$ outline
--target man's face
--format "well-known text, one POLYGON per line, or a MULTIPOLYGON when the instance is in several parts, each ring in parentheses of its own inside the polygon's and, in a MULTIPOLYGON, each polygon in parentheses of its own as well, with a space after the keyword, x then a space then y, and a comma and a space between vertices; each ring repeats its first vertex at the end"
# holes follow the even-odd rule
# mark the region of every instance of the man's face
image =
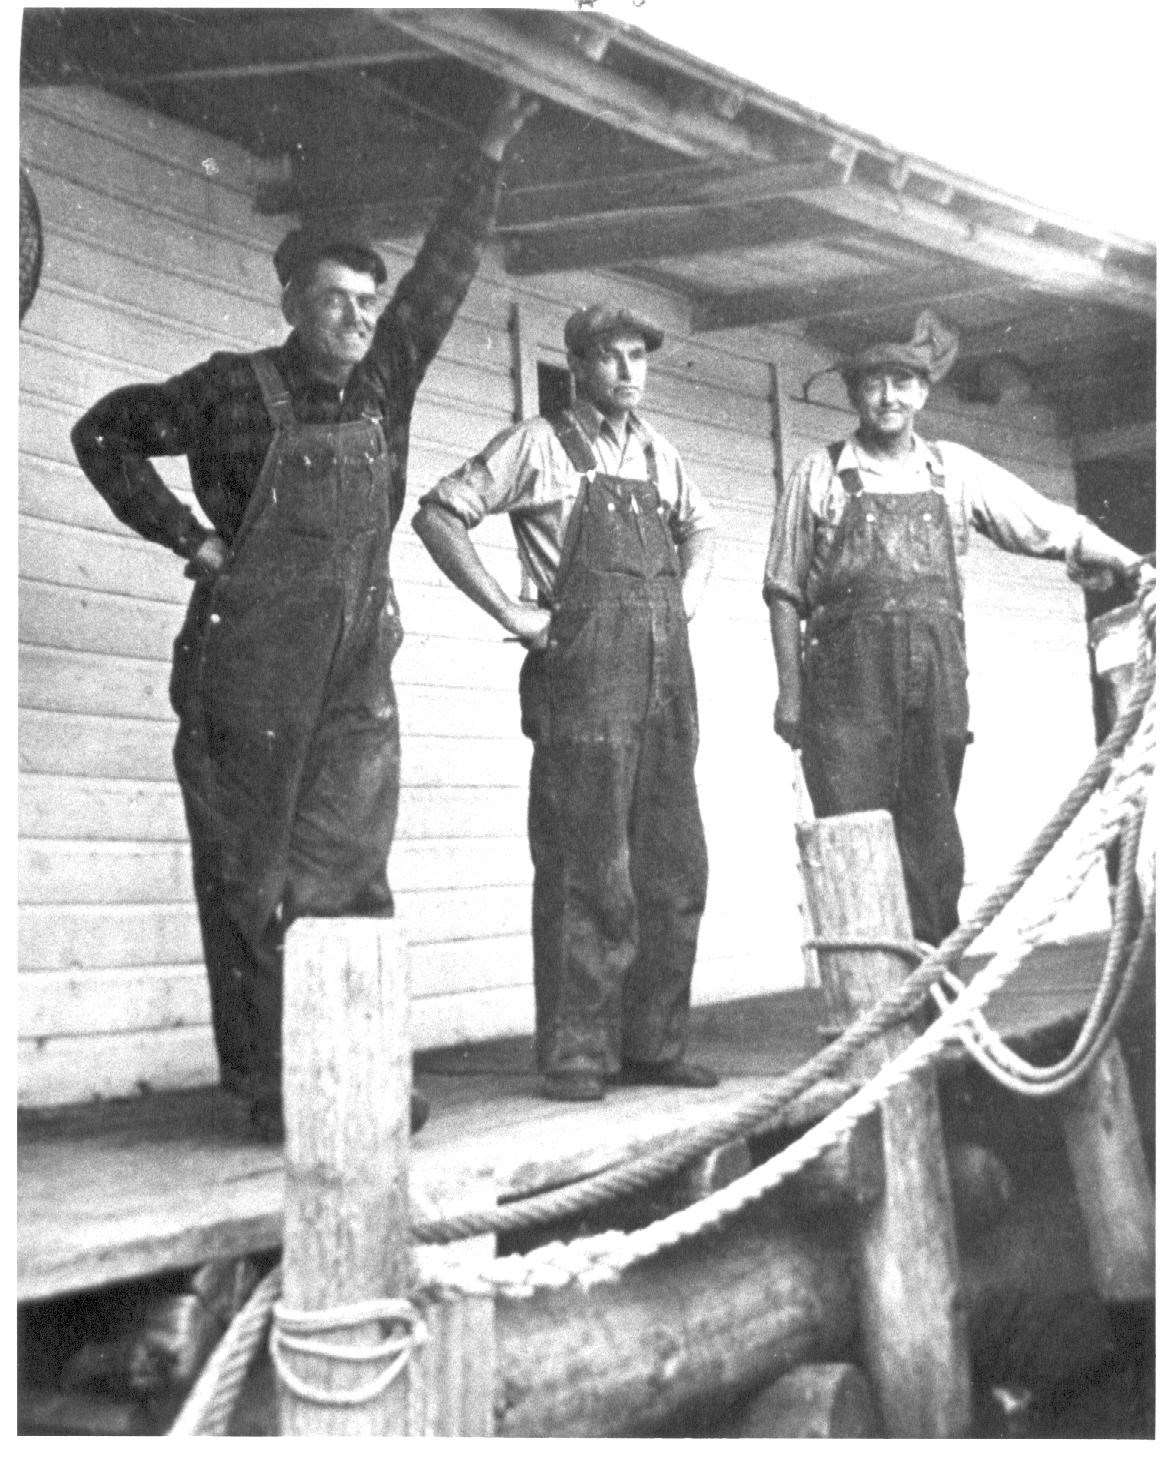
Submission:
POLYGON ((929 393, 929 384, 923 376, 902 366, 892 365, 868 371, 859 376, 850 389, 851 400, 858 412, 862 430, 875 437, 887 439, 903 435, 913 427, 915 417, 925 404, 929 393))
POLYGON ((302 285, 292 285, 284 299, 284 315, 296 330, 309 359, 324 373, 346 370, 361 361, 369 348, 383 302, 371 274, 355 270, 336 260, 323 259, 318 262, 312 280, 302 285))
POLYGON ((621 416, 637 406, 642 398, 647 376, 647 352, 643 338, 635 332, 608 336, 595 342, 583 355, 572 355, 571 362, 578 396, 589 401, 606 415, 621 416))

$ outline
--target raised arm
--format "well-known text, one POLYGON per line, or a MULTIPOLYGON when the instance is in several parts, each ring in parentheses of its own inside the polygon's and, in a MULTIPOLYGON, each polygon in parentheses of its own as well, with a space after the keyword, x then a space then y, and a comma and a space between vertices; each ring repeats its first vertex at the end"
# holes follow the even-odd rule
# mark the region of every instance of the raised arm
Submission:
POLYGON ((506 148, 540 103, 510 86, 496 105, 479 140, 479 149, 458 170, 447 198, 408 272, 402 277, 378 325, 371 353, 404 348, 415 389, 438 351, 475 276, 494 225, 500 192, 500 171, 506 148))

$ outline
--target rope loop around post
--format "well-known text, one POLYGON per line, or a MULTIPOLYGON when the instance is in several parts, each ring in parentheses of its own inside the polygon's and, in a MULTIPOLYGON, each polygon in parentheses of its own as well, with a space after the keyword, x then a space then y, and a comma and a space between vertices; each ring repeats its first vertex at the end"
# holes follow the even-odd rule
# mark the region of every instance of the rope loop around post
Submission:
POLYGON ((883 952, 896 955, 908 961, 914 966, 920 965, 932 949, 912 940, 855 936, 851 937, 811 937, 803 943, 809 949, 829 951, 883 952))
POLYGON ((427 1341, 427 1330, 415 1305, 404 1299, 379 1298, 321 1311, 295 1311, 280 1302, 274 1304, 269 1344, 270 1355, 279 1380, 301 1400, 324 1406, 360 1406, 375 1399, 391 1386, 408 1365, 414 1349, 427 1341), (345 1390, 324 1390, 305 1381, 290 1369, 286 1359, 289 1354, 314 1357, 341 1363, 366 1365, 385 1362, 383 1369, 363 1385, 345 1390), (377 1344, 360 1346, 313 1339, 318 1334, 347 1330, 373 1322, 404 1329, 389 1335, 377 1344))

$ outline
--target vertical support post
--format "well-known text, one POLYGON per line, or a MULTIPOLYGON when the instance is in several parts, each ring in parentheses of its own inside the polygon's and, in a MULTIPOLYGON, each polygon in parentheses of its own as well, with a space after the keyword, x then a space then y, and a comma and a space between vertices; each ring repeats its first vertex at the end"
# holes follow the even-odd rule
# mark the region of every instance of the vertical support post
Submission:
POLYGON ((1100 1294, 1108 1303, 1152 1301, 1155 1287, 1155 1208, 1145 1153, 1134 1110, 1125 1063, 1117 1040, 1113 1038, 1086 1078, 1063 1097, 1061 1117, 1075 1188, 1087 1231, 1092 1271, 1100 1294))
MULTIPOLYGON (((286 1188, 282 1304, 292 1312, 323 1313, 381 1297, 407 1298, 413 1289, 408 1176, 411 1068, 405 947, 396 923, 390 919, 300 919, 289 928, 285 942, 284 1074, 286 1188)), ((352 1405, 341 1404, 344 1392, 364 1389, 390 1359, 368 1362, 283 1350, 280 1356, 293 1376, 319 1394, 308 1400, 279 1380, 279 1416, 282 1435, 406 1435, 409 1375, 406 1369, 378 1395, 352 1405)), ((333 1347, 382 1345, 384 1325, 373 1318, 322 1332, 312 1339, 333 1347)))
MULTIPOLYGON (((971 1377, 948 1173, 934 1071, 926 1070, 891 1093, 881 1109, 885 1188, 882 1200, 861 1213, 857 1239, 863 1365, 871 1379, 888 1436, 918 1438, 962 1437, 970 1433, 971 1377)), ((798 827, 808 907, 816 939, 844 942, 910 941, 912 931, 892 819, 885 811, 821 819, 798 827)), ((819 949, 819 966, 824 992, 835 1020, 845 1025, 872 1006, 904 976, 909 964, 903 956, 887 950, 831 950, 819 949)), ((899 1026, 859 1053, 850 1067, 865 1079, 913 1041, 913 1031, 899 1026)))
MULTIPOLYGON (((495 1435, 495 1409, 499 1386, 495 1299, 491 1291, 453 1292, 441 1290, 425 1293, 423 1303, 428 1339, 416 1358, 414 1401, 421 1435, 437 1437, 490 1437, 495 1435)), ((496 1184, 474 1179, 467 1183, 425 1186, 424 1193, 444 1216, 476 1210, 498 1201, 496 1184)), ((496 1235, 484 1234, 444 1247, 418 1246, 416 1254, 422 1284, 430 1283, 429 1266, 436 1272, 444 1248, 460 1259, 469 1270, 476 1260, 481 1266, 496 1255, 496 1235)))
POLYGON ((527 339, 523 313, 518 301, 511 304, 509 316, 509 331, 512 343, 514 396, 513 405, 513 421, 518 423, 539 413, 536 362, 531 342, 527 339))

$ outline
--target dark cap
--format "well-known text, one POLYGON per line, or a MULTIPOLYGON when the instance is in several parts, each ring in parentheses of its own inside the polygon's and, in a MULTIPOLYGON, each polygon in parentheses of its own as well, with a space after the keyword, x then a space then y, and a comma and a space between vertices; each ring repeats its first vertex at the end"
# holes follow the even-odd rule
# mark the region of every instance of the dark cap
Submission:
POLYGON ((888 340, 875 342, 841 360, 836 367, 848 384, 872 370, 892 365, 908 369, 934 382, 941 380, 953 367, 958 349, 958 334, 941 322, 931 310, 923 310, 916 321, 911 338, 905 341, 888 340))
POLYGON ((617 334, 637 334, 642 338, 647 352, 656 351, 663 343, 664 335, 661 330, 628 309, 611 307, 606 305, 595 305, 575 311, 565 323, 564 340, 567 351, 582 355, 593 343, 617 334))
POLYGON ((282 240, 273 254, 273 264, 280 283, 283 287, 324 258, 332 259, 358 271, 370 274, 378 287, 386 281, 387 269, 381 256, 371 243, 359 236, 304 228, 291 230, 282 240))

